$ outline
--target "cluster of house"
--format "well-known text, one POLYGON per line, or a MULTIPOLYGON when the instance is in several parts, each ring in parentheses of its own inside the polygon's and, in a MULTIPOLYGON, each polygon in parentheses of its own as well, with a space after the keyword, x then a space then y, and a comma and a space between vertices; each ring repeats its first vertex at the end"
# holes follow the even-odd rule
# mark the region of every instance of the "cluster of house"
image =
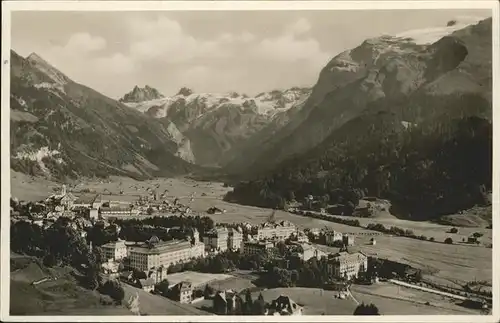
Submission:
MULTIPOLYGON (((228 290, 226 291, 220 291, 216 293, 213 299, 213 310, 218 315, 226 315, 241 312, 244 303, 240 294, 232 290, 228 290)), ((303 307, 299 305, 289 297, 281 294, 279 297, 268 304, 267 303, 263 309, 263 315, 270 315, 297 316, 303 314, 303 307)))
POLYGON ((159 212, 184 215, 191 212, 190 208, 180 204, 175 199, 172 203, 162 198, 155 191, 147 196, 136 195, 96 194, 86 193, 76 196, 67 190, 64 184, 60 193, 52 195, 45 200, 46 204, 54 206, 53 215, 58 216, 71 216, 76 213, 85 214, 91 219, 104 219, 137 216, 143 214, 150 214, 155 212, 159 212))

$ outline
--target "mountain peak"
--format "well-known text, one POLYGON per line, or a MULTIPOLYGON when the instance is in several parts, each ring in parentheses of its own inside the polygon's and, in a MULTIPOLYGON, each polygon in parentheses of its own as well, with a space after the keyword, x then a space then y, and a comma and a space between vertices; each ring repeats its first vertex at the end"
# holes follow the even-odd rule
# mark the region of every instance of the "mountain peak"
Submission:
POLYGON ((133 89, 128 93, 127 93, 118 101, 126 103, 135 102, 136 103, 164 98, 164 96, 156 89, 147 85, 143 88, 138 87, 140 86, 135 85, 133 89))
POLYGON ((177 95, 188 96, 194 93, 192 89, 185 87, 183 87, 178 91, 177 95))
POLYGON ((39 55, 33 51, 26 59, 30 64, 47 75, 49 77, 56 83, 62 85, 66 84, 66 83, 70 82, 70 79, 56 68, 49 63, 39 55))

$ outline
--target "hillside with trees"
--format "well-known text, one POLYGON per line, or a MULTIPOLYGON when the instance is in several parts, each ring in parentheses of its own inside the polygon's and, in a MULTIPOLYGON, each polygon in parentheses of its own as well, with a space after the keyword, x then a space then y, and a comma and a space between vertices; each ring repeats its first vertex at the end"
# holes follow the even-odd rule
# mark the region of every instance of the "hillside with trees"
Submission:
MULTIPOLYGON (((264 207, 281 208, 290 200, 303 201, 307 196, 326 197, 330 204, 356 204, 365 196, 375 196, 391 200, 394 214, 411 219, 431 219, 443 214, 448 214, 479 205, 488 205, 487 191, 491 190, 492 166, 492 124, 490 120, 475 115, 464 109, 458 113, 448 114, 408 127, 403 124, 400 117, 394 112, 380 111, 366 114, 349 122, 334 133, 319 146, 303 154, 287 160, 270 172, 261 174, 258 178, 240 183, 226 196, 227 200, 264 207)), ((474 97, 476 109, 482 104, 487 107, 488 103, 474 97)), ((472 101, 471 97, 461 99, 472 101)))

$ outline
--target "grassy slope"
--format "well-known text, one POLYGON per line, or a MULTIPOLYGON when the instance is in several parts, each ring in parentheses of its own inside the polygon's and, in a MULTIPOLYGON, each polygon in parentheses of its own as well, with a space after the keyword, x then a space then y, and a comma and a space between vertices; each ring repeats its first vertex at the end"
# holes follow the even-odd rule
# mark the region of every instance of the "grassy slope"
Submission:
POLYGON ((79 286, 69 272, 68 268, 62 268, 56 267, 48 269, 43 267, 33 258, 15 255, 11 255, 11 269, 15 269, 11 272, 10 287, 10 315, 86 315, 130 315, 130 312, 124 306, 105 306, 100 304, 100 297, 99 293, 90 291, 79 286), (58 277, 57 281, 50 281, 34 286, 31 283, 47 276, 58 277))

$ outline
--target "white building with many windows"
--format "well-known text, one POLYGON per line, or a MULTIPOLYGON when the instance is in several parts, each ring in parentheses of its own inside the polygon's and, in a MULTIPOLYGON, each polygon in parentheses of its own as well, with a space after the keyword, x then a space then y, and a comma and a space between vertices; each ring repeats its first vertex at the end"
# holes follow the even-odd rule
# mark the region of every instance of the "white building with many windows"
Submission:
POLYGON ((235 228, 237 229, 232 228, 228 229, 228 249, 235 251, 239 251, 242 249, 243 243, 243 234, 241 228, 235 228))
POLYGON ((127 257, 128 252, 127 251, 127 247, 124 240, 119 240, 115 242, 110 242, 101 246, 103 253, 103 255, 104 261, 113 260, 113 261, 117 261, 127 257))
POLYGON ((187 261, 193 258, 203 257, 205 254, 205 245, 199 241, 199 233, 195 229, 193 241, 182 240, 164 241, 160 241, 155 235, 151 239, 144 243, 139 243, 128 246, 128 253, 129 265, 134 268, 147 272, 151 269, 158 268, 162 266, 166 268, 173 264, 180 262, 187 261))
POLYGON ((256 254, 267 253, 270 249, 274 247, 274 243, 270 241, 256 241, 248 240, 243 242, 243 253, 246 255, 252 255, 256 254))
POLYGON ((360 272, 366 272, 368 265, 368 257, 364 253, 360 252, 350 253, 346 251, 343 251, 330 256, 328 260, 327 270, 329 275, 334 278, 345 278, 349 279, 356 278, 360 272))
POLYGON ((206 232, 203 238, 203 242, 207 251, 211 251, 222 252, 226 251, 228 248, 229 230, 224 227, 218 227, 206 232))
POLYGON ((257 239, 260 240, 271 239, 284 240, 290 237, 294 233, 296 232, 296 226, 292 223, 288 221, 282 221, 278 223, 272 222, 266 222, 258 226, 256 231, 257 239))

